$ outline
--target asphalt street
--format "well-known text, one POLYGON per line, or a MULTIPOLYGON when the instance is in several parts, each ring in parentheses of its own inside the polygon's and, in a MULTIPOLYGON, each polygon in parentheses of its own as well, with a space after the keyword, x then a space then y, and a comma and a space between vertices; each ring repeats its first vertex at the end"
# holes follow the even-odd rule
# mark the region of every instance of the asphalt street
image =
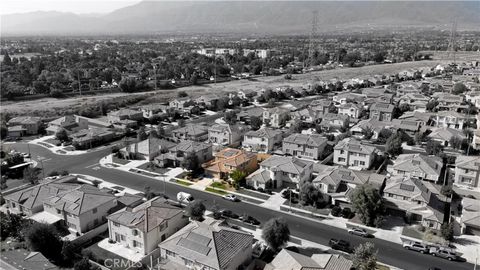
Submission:
MULTIPOLYGON (((233 202, 227 201, 216 195, 157 180, 140 175, 102 167, 98 165, 98 161, 110 152, 110 148, 82 155, 74 156, 57 155, 42 147, 30 144, 31 155, 34 160, 43 159, 43 165, 47 173, 53 170, 67 170, 72 173, 85 174, 100 178, 106 181, 138 190, 143 191, 145 186, 149 186, 155 192, 164 193, 171 198, 176 198, 176 194, 181 191, 189 192, 196 200, 203 200, 208 209, 215 203, 220 209, 229 209, 238 214, 247 214, 253 216, 263 223, 274 217, 282 217, 287 221, 292 235, 301 238, 327 246, 330 238, 334 238, 347 240, 354 246, 367 241, 373 242, 378 250, 378 257, 379 261, 407 270, 425 270, 431 267, 438 267, 444 270, 453 270, 474 269, 473 264, 462 262, 451 262, 443 259, 406 250, 401 245, 379 239, 366 239, 348 234, 345 229, 333 227, 304 218, 277 211, 264 208, 257 205, 243 202, 233 202)), ((17 143, 8 146, 22 152, 28 152, 28 146, 23 143, 17 143)))

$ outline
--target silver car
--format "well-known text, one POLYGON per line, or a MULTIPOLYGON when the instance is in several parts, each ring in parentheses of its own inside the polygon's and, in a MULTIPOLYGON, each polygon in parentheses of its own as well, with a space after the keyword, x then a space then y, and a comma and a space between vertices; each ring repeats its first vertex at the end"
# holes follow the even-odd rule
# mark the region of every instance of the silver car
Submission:
POLYGON ((354 227, 350 229, 349 228, 348 233, 356 235, 363 237, 369 237, 370 234, 365 230, 357 227, 354 227))

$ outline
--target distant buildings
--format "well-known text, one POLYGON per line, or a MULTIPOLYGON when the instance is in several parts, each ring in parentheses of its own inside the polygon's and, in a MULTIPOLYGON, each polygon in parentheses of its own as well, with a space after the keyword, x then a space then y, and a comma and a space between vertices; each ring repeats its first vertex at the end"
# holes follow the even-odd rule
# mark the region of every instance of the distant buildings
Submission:
POLYGON ((21 117, 15 117, 9 120, 8 123, 8 131, 7 136, 14 137, 20 137, 26 135, 34 135, 38 134, 39 129, 41 125, 41 118, 39 117, 23 116, 21 117))

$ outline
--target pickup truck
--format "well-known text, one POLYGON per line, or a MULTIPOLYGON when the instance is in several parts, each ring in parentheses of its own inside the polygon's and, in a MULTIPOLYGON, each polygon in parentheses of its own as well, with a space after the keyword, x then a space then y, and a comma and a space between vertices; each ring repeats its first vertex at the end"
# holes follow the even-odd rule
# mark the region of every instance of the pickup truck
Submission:
POLYGON ((457 255, 455 251, 449 248, 441 247, 431 247, 429 252, 434 256, 440 257, 446 259, 447 259, 450 261, 459 261, 463 259, 458 255, 457 255))
POLYGON ((422 254, 429 253, 430 249, 430 247, 429 246, 419 242, 412 241, 408 241, 403 243, 403 247, 406 249, 416 251, 422 253, 422 254))

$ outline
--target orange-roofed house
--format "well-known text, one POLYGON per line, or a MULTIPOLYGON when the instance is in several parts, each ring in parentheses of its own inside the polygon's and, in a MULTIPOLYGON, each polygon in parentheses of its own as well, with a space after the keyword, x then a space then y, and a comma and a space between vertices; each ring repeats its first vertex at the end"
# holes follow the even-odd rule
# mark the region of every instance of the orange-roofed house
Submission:
POLYGON ((257 154, 243 150, 230 148, 226 148, 216 154, 215 155, 215 159, 202 165, 205 170, 205 173, 217 179, 221 179, 226 177, 235 170, 239 170, 249 174, 258 168, 257 154))

